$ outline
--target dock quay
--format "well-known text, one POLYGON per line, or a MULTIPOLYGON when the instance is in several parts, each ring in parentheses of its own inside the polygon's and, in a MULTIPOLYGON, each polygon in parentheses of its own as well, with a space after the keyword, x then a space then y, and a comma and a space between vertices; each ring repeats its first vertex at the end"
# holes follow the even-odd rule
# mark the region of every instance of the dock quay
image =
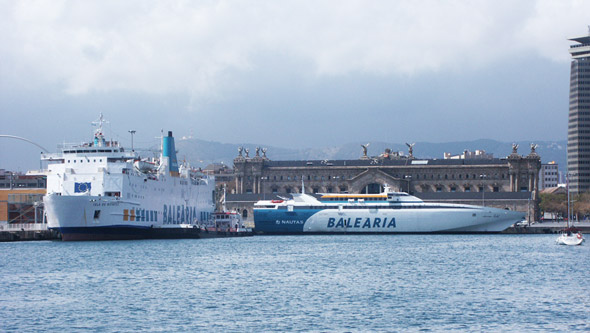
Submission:
POLYGON ((0 223, 0 242, 21 241, 46 240, 57 240, 61 238, 61 235, 55 231, 47 229, 47 225, 43 223, 14 223, 10 224, 4 223, 0 223))
MULTIPOLYGON (((566 227, 566 223, 562 221, 558 222, 538 222, 530 224, 531 225, 515 226, 511 227, 503 231, 502 233, 509 234, 549 234, 558 233, 566 227)), ((581 231, 581 232, 586 234, 590 234, 590 221, 586 221, 580 222, 575 221, 569 225, 581 231)))

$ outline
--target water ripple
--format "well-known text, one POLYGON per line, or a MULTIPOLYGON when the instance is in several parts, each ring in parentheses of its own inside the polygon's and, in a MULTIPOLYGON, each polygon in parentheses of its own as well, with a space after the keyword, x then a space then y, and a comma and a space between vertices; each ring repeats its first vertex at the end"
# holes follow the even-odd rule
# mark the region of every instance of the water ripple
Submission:
POLYGON ((259 331, 439 331, 444 330, 477 331, 573 331, 590 329, 589 246, 574 247, 554 246, 552 235, 391 235, 343 236, 275 236, 228 239, 119 241, 109 242, 25 242, 0 244, 0 331, 222 331, 226 332, 259 331))

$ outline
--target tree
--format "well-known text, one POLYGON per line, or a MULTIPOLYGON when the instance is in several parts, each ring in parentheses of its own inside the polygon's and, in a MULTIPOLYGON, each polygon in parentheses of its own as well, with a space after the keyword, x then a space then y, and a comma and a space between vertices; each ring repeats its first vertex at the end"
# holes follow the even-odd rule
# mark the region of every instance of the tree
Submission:
POLYGON ((574 200, 573 210, 576 215, 580 217, 582 217, 586 215, 590 215, 590 193, 583 193, 575 196, 574 200))
POLYGON ((567 215, 567 194, 561 194, 541 193, 540 198, 539 209, 543 212, 560 214, 562 217, 567 215))

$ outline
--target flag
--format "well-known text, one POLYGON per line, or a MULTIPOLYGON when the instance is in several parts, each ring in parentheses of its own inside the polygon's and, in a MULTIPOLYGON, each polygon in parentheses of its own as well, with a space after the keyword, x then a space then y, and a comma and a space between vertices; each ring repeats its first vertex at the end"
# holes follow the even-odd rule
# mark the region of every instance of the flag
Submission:
POLYGON ((80 183, 76 182, 75 185, 74 192, 77 193, 83 193, 91 190, 91 183, 89 182, 82 182, 80 183))

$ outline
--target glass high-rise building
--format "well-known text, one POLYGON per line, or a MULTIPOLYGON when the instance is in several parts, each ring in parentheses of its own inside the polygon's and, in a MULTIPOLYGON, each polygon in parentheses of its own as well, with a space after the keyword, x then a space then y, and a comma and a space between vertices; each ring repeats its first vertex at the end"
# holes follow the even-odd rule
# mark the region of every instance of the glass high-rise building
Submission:
POLYGON ((570 191, 574 193, 578 193, 590 191, 590 26, 588 36, 572 38, 568 40, 577 42, 577 44, 571 45, 569 51, 572 57, 570 83, 569 108, 568 135, 567 160, 567 166, 569 177, 569 183, 570 191))

